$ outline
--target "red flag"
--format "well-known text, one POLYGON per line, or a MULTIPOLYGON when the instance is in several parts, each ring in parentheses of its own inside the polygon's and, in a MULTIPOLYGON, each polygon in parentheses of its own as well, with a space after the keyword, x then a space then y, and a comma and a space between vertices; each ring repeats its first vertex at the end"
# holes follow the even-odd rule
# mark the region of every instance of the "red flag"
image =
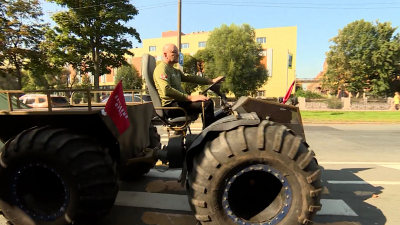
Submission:
POLYGON ((293 87, 295 83, 295 82, 294 80, 290 87, 285 96, 282 103, 285 104, 289 98, 292 92, 293 87))
POLYGON ((123 93, 122 81, 120 81, 117 85, 114 90, 111 94, 106 104, 105 109, 106 112, 110 117, 118 129, 120 134, 121 134, 130 126, 125 99, 123 93))

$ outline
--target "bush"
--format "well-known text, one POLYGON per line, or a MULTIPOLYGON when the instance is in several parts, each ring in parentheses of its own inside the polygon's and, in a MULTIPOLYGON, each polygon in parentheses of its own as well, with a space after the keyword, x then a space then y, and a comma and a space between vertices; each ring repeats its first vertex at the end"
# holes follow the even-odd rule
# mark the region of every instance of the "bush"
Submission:
POLYGON ((307 99, 315 99, 324 98, 321 94, 315 93, 311 91, 306 91, 299 89, 300 90, 296 90, 295 95, 297 97, 303 97, 307 99))
POLYGON ((339 99, 331 98, 333 99, 330 99, 326 101, 327 105, 328 108, 331 109, 342 109, 343 107, 343 102, 339 99))

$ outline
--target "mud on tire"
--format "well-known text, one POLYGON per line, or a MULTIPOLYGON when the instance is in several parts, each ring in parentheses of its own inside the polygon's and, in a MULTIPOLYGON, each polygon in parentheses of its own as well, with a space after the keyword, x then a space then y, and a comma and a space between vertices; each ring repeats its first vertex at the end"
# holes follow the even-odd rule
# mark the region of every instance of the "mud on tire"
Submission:
POLYGON ((299 137, 285 127, 266 120, 257 127, 240 127, 236 129, 220 133, 215 139, 206 143, 204 147, 193 159, 193 167, 189 168, 187 185, 189 202, 197 220, 202 224, 212 225, 227 224, 277 224, 281 225, 312 224, 312 220, 321 207, 320 202, 322 188, 320 179, 321 171, 314 157, 314 152, 308 148, 299 137))
POLYGON ((0 165, 0 207, 7 218, 15 225, 63 225, 78 221, 93 222, 107 214, 114 204, 118 189, 115 165, 105 149, 89 137, 75 134, 65 129, 57 129, 49 127, 41 127, 24 131, 8 142, 1 150, 0 165))

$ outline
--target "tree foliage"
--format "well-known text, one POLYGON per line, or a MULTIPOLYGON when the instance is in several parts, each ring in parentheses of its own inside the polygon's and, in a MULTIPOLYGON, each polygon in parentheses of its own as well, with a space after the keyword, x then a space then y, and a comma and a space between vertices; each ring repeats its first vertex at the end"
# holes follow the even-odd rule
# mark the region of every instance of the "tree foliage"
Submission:
POLYGON ((295 96, 298 97, 303 97, 309 99, 316 99, 323 98, 323 96, 321 94, 313 92, 309 90, 305 91, 302 89, 298 89, 297 91, 296 89, 295 96))
POLYGON ((122 79, 122 84, 124 89, 142 89, 143 81, 139 74, 138 70, 132 65, 126 65, 128 66, 123 66, 119 68, 115 78, 115 84, 118 84, 122 79))
POLYGON ((81 1, 59 0, 49 0, 67 8, 69 10, 55 14, 52 18, 58 24, 55 28, 56 34, 48 34, 53 38, 58 48, 62 50, 58 52, 64 58, 68 60, 67 62, 84 72, 91 72, 94 76, 94 87, 99 89, 99 76, 110 73, 110 68, 118 68, 123 65, 127 65, 125 55, 133 56, 133 53, 128 50, 132 47, 132 43, 125 38, 125 35, 134 36, 140 43, 141 41, 138 32, 133 28, 124 25, 135 17, 138 13, 137 9, 127 0, 117 1, 101 1, 95 0, 81 1))
POLYGON ((34 58, 30 59, 30 62, 26 69, 27 69, 27 75, 23 85, 25 90, 35 90, 62 89, 71 89, 77 87, 79 81, 78 76, 72 75, 68 64, 66 59, 63 54, 56 46, 52 38, 49 38, 49 34, 54 34, 54 32, 48 28, 45 31, 45 38, 40 44, 34 58))
POLYGON ((0 21, 1 30, 0 41, 0 61, 4 65, 5 63, 7 67, 11 67, 15 73, 15 77, 18 83, 17 89, 22 89, 23 71, 25 69, 30 65, 32 59, 35 59, 39 53, 39 45, 43 39, 44 30, 49 24, 44 23, 41 17, 43 14, 38 0, 1 0, 0 21))
POLYGON ((19 85, 18 81, 15 78, 15 70, 11 69, 13 68, 9 68, 3 69, 5 68, 0 68, 1 75, 0 76, 0 89, 5 90, 14 90, 18 89, 19 85))
POLYGON ((388 94, 390 87, 390 82, 396 77, 396 68, 400 61, 400 34, 394 35, 396 28, 392 27, 390 22, 381 23, 377 20, 375 23, 359 20, 349 24, 339 31, 338 35, 330 40, 334 43, 327 53, 327 59, 328 69, 326 74, 323 79, 323 87, 336 90, 339 86, 345 85, 348 91, 359 92, 365 88, 370 89, 372 93, 380 95, 388 94))
MULTIPOLYGON (((197 66, 198 60, 194 57, 190 55, 184 55, 183 73, 190 75, 197 75, 198 71, 198 67, 197 66)), ((186 93, 190 95, 192 93, 199 87, 200 87, 200 85, 192 83, 187 82, 183 82, 182 85, 183 88, 186 93)))
MULTIPOLYGON (((5 76, 6 71, 2 68, 4 65, 4 60, 3 62, 4 56, 4 55, 3 51, 5 42, 5 36, 3 32, 0 32, 0 76, 5 76)), ((5 13, 5 0, 0 0, 0 30, 2 31, 6 28, 7 20, 5 13)))
POLYGON ((247 24, 239 26, 233 24, 229 26, 223 25, 213 30, 207 42, 206 48, 195 56, 197 57, 205 62, 205 73, 210 77, 214 78, 218 76, 227 76, 223 86, 235 94, 236 97, 252 95, 268 80, 268 72, 265 66, 261 62, 262 58, 261 54, 263 50, 260 44, 255 42, 256 37, 254 28, 247 24))

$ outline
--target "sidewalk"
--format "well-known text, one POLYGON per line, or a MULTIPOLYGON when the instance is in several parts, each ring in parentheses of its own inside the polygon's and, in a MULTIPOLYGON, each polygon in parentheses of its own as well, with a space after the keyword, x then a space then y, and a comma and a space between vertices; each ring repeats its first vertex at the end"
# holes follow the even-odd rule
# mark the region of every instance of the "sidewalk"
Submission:
MULTIPOLYGON (((326 111, 343 112, 394 112, 396 111, 388 110, 354 110, 356 109, 351 110, 335 109, 298 109, 301 111, 299 112, 304 111, 326 111)), ((400 113, 400 110, 399 111, 400 113)))

